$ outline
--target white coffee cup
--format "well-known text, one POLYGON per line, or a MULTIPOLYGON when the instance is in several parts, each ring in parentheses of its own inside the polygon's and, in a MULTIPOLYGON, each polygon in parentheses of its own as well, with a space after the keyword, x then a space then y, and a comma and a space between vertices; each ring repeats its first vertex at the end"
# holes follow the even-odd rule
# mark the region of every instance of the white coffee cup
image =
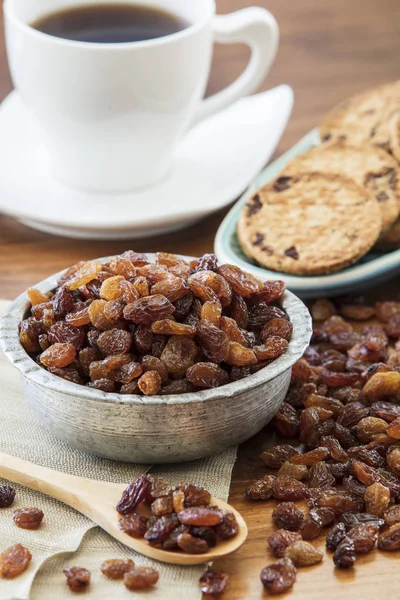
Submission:
MULTIPOLYGON (((82 0, 5 0, 4 7, 8 58, 15 87, 40 124, 54 176, 68 185, 99 192, 122 191, 154 185, 167 175, 171 167, 176 146, 189 128, 195 123, 217 112, 256 89, 264 79, 275 57, 279 36, 277 22, 268 11, 258 7, 249 8, 224 16, 215 16, 215 0, 136 0, 138 4, 160 7, 182 17, 190 23, 189 27, 175 34, 152 40, 117 44, 105 44, 70 41, 42 33, 30 26, 36 19, 58 10, 83 4, 82 0), (244 42, 252 48, 252 57, 246 70, 232 85, 208 99, 203 99, 210 71, 214 42, 231 43, 244 42)), ((98 4, 105 0, 85 0, 84 4, 98 4)))

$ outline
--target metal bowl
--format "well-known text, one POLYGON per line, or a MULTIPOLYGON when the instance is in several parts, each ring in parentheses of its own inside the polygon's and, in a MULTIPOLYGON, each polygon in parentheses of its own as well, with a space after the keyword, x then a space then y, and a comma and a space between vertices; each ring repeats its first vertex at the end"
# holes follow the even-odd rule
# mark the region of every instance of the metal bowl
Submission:
MULTIPOLYGON (((212 455, 247 440, 261 430, 275 415, 286 394, 290 381, 292 365, 301 357, 309 343, 312 331, 310 315, 305 305, 292 293, 286 292, 282 303, 293 325, 293 337, 285 354, 254 375, 218 388, 180 395, 145 397, 108 393, 71 383, 48 372, 35 363, 19 343, 18 324, 26 315, 30 305, 26 293, 20 295, 0 321, 0 342, 8 358, 21 373, 25 396, 39 421, 56 436, 78 449, 103 457, 127 462, 150 463, 184 462, 212 455)), ((46 279, 35 286, 43 292, 54 290, 62 272, 46 279)), ((106 262, 109 258, 99 259, 106 262)))

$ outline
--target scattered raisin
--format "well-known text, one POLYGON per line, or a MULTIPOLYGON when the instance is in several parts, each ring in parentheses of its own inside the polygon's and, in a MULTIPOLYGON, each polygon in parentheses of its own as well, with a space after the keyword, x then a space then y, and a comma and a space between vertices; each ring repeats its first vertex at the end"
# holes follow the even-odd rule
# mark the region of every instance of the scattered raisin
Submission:
POLYGON ((199 580, 201 590, 204 594, 213 596, 217 596, 222 594, 226 590, 228 583, 229 578, 227 574, 223 571, 215 571, 211 569, 208 569, 199 580))
POLYGON ((22 508, 14 511, 13 515, 13 519, 15 523, 18 527, 22 529, 33 530, 37 530, 40 526, 44 516, 44 513, 40 509, 34 508, 22 508))
POLYGON ((130 559, 110 559, 103 562, 100 567, 101 571, 106 577, 110 579, 115 580, 123 579, 124 575, 135 568, 134 562, 130 559))
POLYGON ((271 594, 280 594, 290 589, 296 581, 296 569, 292 561, 288 558, 283 558, 269 565, 261 571, 260 578, 263 585, 268 591, 271 594))
POLYGON ((132 570, 131 570, 124 574, 123 580, 125 587, 129 590, 138 590, 147 589, 153 587, 158 581, 159 577, 159 573, 154 569, 150 567, 136 567, 132 570))
POLYGON ((28 567, 31 561, 32 556, 29 550, 20 544, 17 544, 4 550, 0 555, 0 577, 7 579, 11 579, 16 577, 23 573, 28 567))
POLYGON ((16 492, 15 491, 12 487, 5 485, 4 486, 0 486, 0 508, 6 508, 10 507, 13 503, 14 501, 16 492))
POLYGON ((66 567, 62 570, 67 579, 67 584, 71 591, 76 592, 80 592, 86 590, 89 586, 91 577, 90 573, 87 569, 79 567, 66 567))
POLYGON ((272 518, 277 527, 281 529, 286 529, 290 531, 298 531, 300 528, 304 520, 304 513, 292 502, 281 502, 274 510, 272 514, 272 518))

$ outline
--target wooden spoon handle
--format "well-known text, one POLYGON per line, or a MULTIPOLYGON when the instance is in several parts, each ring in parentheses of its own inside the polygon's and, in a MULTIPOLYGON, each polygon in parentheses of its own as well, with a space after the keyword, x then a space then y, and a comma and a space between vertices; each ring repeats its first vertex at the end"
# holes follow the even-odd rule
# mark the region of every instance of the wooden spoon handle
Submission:
POLYGON ((72 506, 80 505, 80 502, 75 502, 77 496, 85 497, 89 494, 97 493, 106 494, 111 492, 115 494, 115 484, 104 482, 99 482, 70 475, 58 472, 0 452, 0 476, 12 482, 17 483, 55 498, 72 506))

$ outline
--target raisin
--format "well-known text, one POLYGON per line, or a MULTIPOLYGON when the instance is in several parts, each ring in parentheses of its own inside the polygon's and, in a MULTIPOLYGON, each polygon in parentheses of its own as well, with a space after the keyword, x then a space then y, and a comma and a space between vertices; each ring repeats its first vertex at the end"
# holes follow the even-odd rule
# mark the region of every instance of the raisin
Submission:
POLYGON ((286 290, 286 285, 284 281, 278 280, 265 281, 260 292, 255 293, 251 298, 253 302, 255 300, 259 302, 273 303, 281 299, 284 294, 286 290))
POLYGON ((293 464, 310 466, 315 464, 320 461, 324 460, 326 458, 330 455, 329 449, 325 447, 319 447, 304 453, 293 456, 288 461, 293 464))
POLYGON ((292 446, 288 444, 282 444, 270 448, 263 452, 260 456, 261 461, 266 465, 271 468, 275 469, 279 469, 284 463, 288 461, 290 457, 298 454, 298 451, 292 446))
POLYGON ((263 328, 260 335, 261 340, 265 343, 269 337, 275 337, 282 338, 288 342, 291 340, 293 332, 293 328, 292 324, 288 320, 280 318, 273 318, 266 323, 263 328))
POLYGON ((322 519, 316 510, 310 510, 308 517, 304 520, 302 525, 299 531, 301 535, 304 540, 309 541, 314 539, 318 537, 322 529, 323 523, 322 519))
POLYGON ((336 567, 345 569, 350 568, 354 565, 356 558, 355 545, 353 540, 347 537, 345 537, 339 544, 334 552, 333 561, 336 567))
POLYGON ((309 484, 310 488, 327 489, 332 488, 335 484, 335 479, 331 472, 330 467, 324 462, 320 461, 311 466, 309 473, 309 484))
POLYGON ((377 482, 388 488, 391 492, 392 495, 397 496, 400 492, 400 485, 396 477, 393 477, 391 473, 373 468, 360 461, 356 460, 353 463, 353 468, 358 479, 365 485, 369 486, 377 482))
POLYGON ((195 269, 194 268, 195 272, 204 271, 216 271, 218 266, 218 260, 216 254, 205 254, 198 259, 195 269))
POLYGON ((265 360, 275 360, 280 356, 287 350, 288 346, 288 342, 284 339, 280 337, 272 336, 265 340, 263 345, 254 347, 254 351, 258 360, 260 361, 265 360))
POLYGON ((384 520, 373 515, 366 513, 349 512, 341 515, 340 518, 340 522, 344 524, 347 530, 351 529, 357 525, 367 523, 375 525, 380 529, 384 526, 385 522, 384 520))
POLYGON ((229 351, 228 355, 225 360, 226 364, 237 366, 241 366, 252 365, 257 364, 258 361, 255 353, 251 348, 247 348, 236 342, 229 342, 229 351))
POLYGON ((319 299, 312 304, 311 313, 314 320, 319 321, 325 321, 337 313, 336 309, 334 305, 330 300, 326 299, 319 299))
POLYGON ((218 571, 208 569, 202 576, 199 581, 201 590, 204 594, 213 596, 217 596, 222 594, 226 590, 228 583, 229 578, 227 574, 222 570, 218 571))
POLYGON ((222 368, 215 364, 199 362, 188 369, 186 373, 187 378, 194 386, 207 389, 221 386, 227 384, 229 381, 229 376, 222 368))
POLYGON ((332 459, 338 462, 346 462, 349 458, 347 453, 342 447, 340 443, 337 439, 332 436, 322 436, 320 440, 321 445, 328 448, 330 455, 332 459))
POLYGON ((4 486, 0 486, 0 508, 6 508, 10 507, 13 503, 14 501, 16 492, 15 491, 12 487, 5 485, 4 486))
POLYGON ((183 533, 190 533, 194 529, 184 525, 180 525, 174 529, 168 536, 162 544, 162 548, 165 550, 174 550, 178 549, 178 544, 177 540, 179 535, 183 533))
POLYGON ((369 409, 360 403, 356 402, 353 402, 346 405, 341 412, 336 422, 344 427, 349 428, 353 427, 359 423, 362 419, 366 418, 369 414, 369 409))
POLYGON ((388 528, 389 529, 379 534, 378 541, 378 549, 386 551, 396 551, 400 549, 400 523, 396 523, 388 528))
MULTIPOLYGON (((165 365, 170 375, 174 378, 183 377, 187 371, 195 362, 198 350, 195 343, 191 338, 184 336, 171 336, 161 354, 161 359, 165 365)), ((187 378, 191 381, 189 377, 187 378)))
MULTIPOLYGON (((230 342, 235 342, 240 345, 247 346, 247 341, 246 337, 243 332, 238 326, 235 320, 231 318, 225 316, 218 319, 214 324, 220 327, 221 330, 225 332, 230 342)), ((203 309, 205 307, 207 303, 203 305, 203 309)), ((203 319, 203 311, 202 314, 202 321, 203 319)))
POLYGON ((108 355, 121 354, 129 352, 132 342, 132 337, 129 331, 118 329, 111 329, 102 333, 101 333, 97 340, 97 345, 103 354, 108 355))
POLYGON ((254 482, 246 491, 246 497, 254 501, 262 500, 266 500, 270 499, 273 495, 273 486, 275 481, 275 477, 271 475, 267 475, 260 480, 254 482))
POLYGON ((162 387, 161 394, 164 395, 172 395, 190 393, 196 390, 194 387, 187 379, 178 380, 169 382, 162 387))
POLYGON ((286 529, 290 531, 298 531, 300 528, 304 520, 304 513, 292 502, 281 502, 274 510, 272 514, 272 518, 277 527, 282 529, 286 529))
POLYGON ((307 497, 308 488, 301 482, 297 480, 290 477, 284 476, 279 476, 274 479, 273 485, 273 496, 275 499, 287 501, 294 501, 303 499, 307 497))
MULTIPOLYGON (((203 540, 207 543, 208 548, 215 547, 217 543, 217 533, 213 528, 209 527, 193 527, 189 533, 194 537, 203 540)), ((178 544, 179 546, 179 539, 178 544)))
POLYGON ((383 516, 386 523, 389 527, 397 523, 400 523, 400 505, 393 505, 395 506, 391 506, 388 510, 386 510, 383 516))
POLYGON ((181 484, 180 488, 184 494, 184 503, 186 508, 191 507, 204 506, 209 504, 211 500, 211 496, 210 492, 199 486, 192 484, 181 484))
POLYGON ((151 329, 154 334, 171 335, 177 335, 194 336, 196 332, 196 328, 195 327, 179 323, 168 319, 163 319, 165 320, 156 321, 152 324, 151 329))
POLYGON ((352 386, 357 383, 359 378, 357 373, 336 373, 325 370, 322 374, 321 378, 323 383, 324 383, 330 387, 337 387, 352 386))
POLYGON ((213 362, 218 363, 222 362, 227 359, 229 353, 230 343, 226 334, 222 331, 210 323, 200 321, 197 327, 196 337, 205 356, 213 362))
POLYGON ((398 439, 400 439, 400 417, 398 417, 394 420, 387 426, 386 433, 393 438, 398 439))
POLYGON ((135 568, 134 562, 130 559, 110 559, 103 562, 100 567, 101 572, 108 578, 112 580, 118 580, 123 579, 124 575, 135 568))
POLYGON ((296 411, 292 406, 285 402, 283 402, 280 407, 273 421, 274 425, 279 432, 282 436, 290 438, 298 435, 299 427, 299 420, 296 411))
POLYGON ((295 567, 311 566, 320 563, 323 559, 323 553, 316 549, 313 545, 306 541, 298 541, 288 547, 285 553, 285 557, 291 559, 295 567))
POLYGON ((89 586, 91 577, 90 573, 87 569, 79 567, 66 567, 62 570, 67 579, 67 584, 71 591, 76 592, 80 592, 86 590, 89 586))
POLYGON ((137 324, 150 325, 154 322, 159 320, 166 319, 175 311, 173 304, 164 296, 156 294, 154 295, 141 298, 132 303, 127 305, 124 310, 124 318, 137 324))
MULTIPOLYGON (((258 329, 262 329, 270 320, 275 319, 287 319, 287 316, 285 312, 277 307, 269 305, 265 303, 261 302, 250 307, 248 314, 248 324, 251 328, 258 329)), ((277 338, 281 339, 282 342, 282 338, 277 338)))
POLYGON ((376 542, 378 538, 379 527, 377 525, 370 523, 364 523, 355 526, 351 528, 347 535, 352 541, 353 539, 356 554, 365 554, 371 551, 375 546, 376 542))
POLYGON ((153 500, 151 494, 152 481, 149 475, 142 475, 131 482, 124 492, 119 502, 116 507, 116 510, 122 515, 128 515, 134 513, 139 505, 140 503, 150 504, 153 500))
POLYGON ((239 295, 234 293, 233 296, 230 308, 230 312, 231 316, 236 322, 239 328, 243 329, 247 329, 248 321, 248 312, 247 305, 243 298, 239 295))
POLYGON ((366 511, 374 515, 378 516, 382 516, 389 506, 391 494, 389 489, 380 483, 377 482, 367 487, 365 494, 365 503, 366 511))
POLYGON ((146 372, 139 378, 138 385, 140 391, 146 396, 153 396, 158 394, 161 390, 162 380, 160 374, 156 371, 152 370, 146 372))
POLYGON ((74 347, 70 344, 66 343, 58 343, 51 346, 40 355, 40 362, 47 367, 54 367, 61 368, 69 365, 75 360, 76 356, 76 351, 74 347))
POLYGON ((11 579, 16 577, 23 573, 28 567, 31 561, 32 556, 29 550, 20 544, 17 544, 4 550, 0 555, 0 577, 6 579, 11 579))
POLYGON ((393 315, 392 315, 387 323, 385 328, 388 335, 393 338, 398 339, 400 336, 400 314, 398 313, 393 315))
POLYGON ((239 526, 237 522, 236 518, 233 513, 227 513, 223 514, 223 519, 221 523, 216 526, 216 531, 219 537, 224 540, 233 538, 238 534, 239 530, 239 526))
POLYGON ((125 533, 131 537, 136 538, 143 538, 147 530, 147 518, 141 515, 135 513, 122 517, 118 524, 119 528, 125 533))
POLYGON ((381 434, 386 432, 388 428, 388 424, 384 420, 374 417, 366 417, 360 420, 355 429, 355 431, 358 439, 362 442, 367 443, 371 441, 381 434))
POLYGON ((336 516, 340 516, 342 513, 349 512, 358 512, 364 510, 364 502, 360 498, 349 492, 335 489, 333 490, 323 490, 319 496, 316 506, 328 508, 334 512, 336 516))
POLYGON ((361 498, 364 499, 367 487, 357 481, 353 476, 343 477, 343 486, 345 490, 351 492, 355 494, 361 498))
POLYGON ((194 293, 197 285, 204 286, 212 290, 220 302, 223 308, 230 305, 232 298, 232 290, 229 284, 224 277, 217 273, 212 271, 200 271, 189 277, 188 281, 194 293))
POLYGON ((144 372, 151 371, 157 371, 160 376, 163 383, 167 381, 168 377, 168 372, 166 367, 162 360, 151 355, 147 355, 142 358, 141 366, 144 372))
POLYGON ((14 511, 13 515, 13 519, 15 523, 18 527, 22 529, 33 530, 37 530, 40 526, 44 516, 43 512, 39 509, 35 508, 22 508, 14 511))
POLYGON ((121 366, 116 373, 115 376, 116 381, 125 384, 129 384, 135 379, 141 376, 143 372, 143 367, 138 363, 133 361, 121 366))
POLYGON ((170 513, 172 514, 165 515, 157 519, 147 530, 144 537, 151 545, 157 547, 161 547, 166 540, 173 531, 181 524, 178 517, 175 513, 170 513))
POLYGON ((180 277, 175 277, 172 273, 168 273, 166 278, 154 284, 151 289, 151 295, 160 295, 168 299, 172 303, 176 302, 189 293, 190 289, 187 283, 180 277))
POLYGON ((157 516, 162 516, 174 512, 173 501, 172 496, 168 496, 164 497, 158 498, 152 503, 151 507, 152 513, 157 516))
POLYGON ((60 344, 67 343, 73 346, 77 350, 81 349, 85 345, 86 337, 85 333, 81 330, 73 326, 63 322, 59 321, 52 325, 48 333, 48 338, 51 344, 60 344))
POLYGON ((291 560, 287 558, 282 558, 261 570, 260 578, 263 585, 268 591, 271 594, 280 594, 290 589, 296 581, 296 569, 291 560))
POLYGON ((143 325, 139 325, 135 331, 133 335, 133 343, 135 347, 140 354, 146 354, 151 351, 153 340, 153 335, 151 331, 147 326, 143 325))
POLYGON ((198 526, 208 526, 206 527, 217 525, 223 521, 223 516, 220 510, 210 507, 204 507, 201 506, 195 507, 186 508, 179 512, 178 515, 179 520, 182 524, 198 526))
POLYGON ((52 299, 53 307, 54 314, 57 320, 61 320, 63 318, 69 313, 73 312, 75 303, 74 297, 71 291, 69 291, 66 287, 62 286, 56 292, 52 299))
POLYGON ((208 552, 209 548, 207 542, 203 539, 194 536, 189 533, 183 533, 178 536, 177 541, 178 547, 185 552, 191 554, 200 554, 208 552))
POLYGON ((107 319, 105 315, 105 307, 107 303, 105 300, 93 300, 88 309, 89 314, 92 325, 100 331, 104 331, 113 328, 114 323, 107 319))
POLYGON ((311 513, 315 513, 321 520, 322 522, 322 526, 324 527, 329 525, 332 524, 335 519, 335 515, 333 511, 332 511, 328 508, 326 508, 320 507, 309 511, 311 517, 311 513))
POLYGON ((159 577, 158 571, 153 568, 149 567, 136 567, 132 570, 131 570, 124 574, 123 580, 125 587, 129 590, 137 590, 148 589, 156 585, 158 581, 159 577))
POLYGON ((246 298, 253 294, 262 290, 263 288, 263 284, 250 274, 244 272, 239 268, 233 265, 226 264, 218 267, 217 271, 230 285, 235 293, 240 295, 246 298))
POLYGON ((267 539, 267 541, 273 553, 276 557, 280 558, 284 557, 286 549, 291 545, 298 541, 301 541, 302 538, 300 533, 296 532, 289 531, 285 529, 278 529, 271 534, 267 539))
POLYGON ((194 296, 192 292, 189 292, 179 300, 174 303, 175 310, 173 314, 177 321, 183 321, 189 314, 193 304, 194 296))
POLYGON ((331 551, 335 551, 339 544, 345 538, 347 531, 345 523, 338 523, 332 527, 332 528, 329 532, 326 539, 326 545, 327 549, 331 551))
POLYGON ((307 363, 304 359, 301 359, 295 363, 292 368, 292 375, 291 379, 292 383, 307 383, 316 381, 317 377, 313 369, 307 363))
POLYGON ((294 465, 286 461, 282 465, 277 474, 277 476, 286 476, 295 479, 299 481, 306 479, 308 476, 308 468, 304 465, 294 465))
POLYGON ((312 408, 307 408, 301 412, 299 423, 300 434, 299 435, 299 440, 303 443, 309 446, 317 446, 319 439, 319 430, 318 432, 319 419, 318 412, 315 408, 311 407, 312 408))
POLYGON ((85 307, 80 310, 76 311, 77 312, 67 314, 65 318, 66 323, 72 326, 77 327, 81 327, 90 324, 89 307, 85 307))
POLYGON ((179 513, 182 509, 183 511, 184 505, 185 495, 183 490, 174 490, 172 496, 173 508, 174 512, 179 513))

